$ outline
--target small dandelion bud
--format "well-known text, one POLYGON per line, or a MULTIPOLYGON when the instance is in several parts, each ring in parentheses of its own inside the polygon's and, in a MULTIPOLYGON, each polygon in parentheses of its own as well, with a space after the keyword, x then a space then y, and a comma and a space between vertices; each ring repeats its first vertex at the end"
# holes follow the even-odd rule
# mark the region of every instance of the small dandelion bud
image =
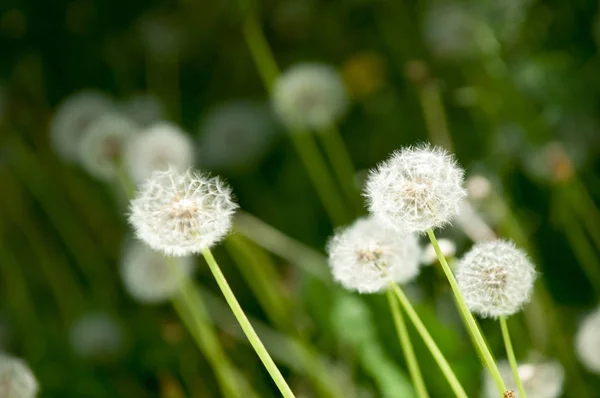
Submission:
MULTIPOLYGON (((446 258, 450 258, 454 256, 456 252, 456 246, 452 240, 442 238, 438 240, 438 244, 444 257, 446 258)), ((421 263, 425 265, 430 265, 436 263, 438 259, 437 255, 433 246, 430 242, 424 249, 421 258, 421 263)))
POLYGON ((79 160, 79 142, 82 134, 96 118, 106 113, 113 111, 114 106, 111 100, 103 94, 92 91, 83 91, 69 97, 59 105, 52 119, 50 129, 51 141, 54 151, 65 160, 74 162, 79 160))
POLYGON ((417 238, 414 234, 401 234, 382 225, 372 217, 358 219, 350 226, 337 232, 330 241, 327 247, 329 258, 329 263, 334 279, 347 289, 357 291, 361 293, 372 293, 385 290, 390 282, 405 283, 416 277, 419 271, 420 249, 417 238))
POLYGON ((596 374, 600 374, 600 307, 586 317, 580 325, 575 338, 575 350, 580 362, 588 369, 596 374))
POLYGON ((162 254, 151 249, 139 242, 131 242, 125 246, 121 264, 121 274, 126 291, 136 300, 143 303, 159 303, 171 298, 177 291, 183 278, 191 276, 194 270, 193 257, 180 257, 169 259, 165 258, 162 254))
MULTIPOLYGON (((547 361, 549 362, 531 363, 526 363, 518 365, 518 373, 528 398, 557 398, 562 396, 565 376, 565 371, 561 364, 555 361, 547 361)), ((498 361, 498 368, 500 372, 508 390, 518 390, 514 379, 510 365, 507 361, 498 361)), ((496 398, 498 394, 497 386, 488 371, 484 372, 483 394, 483 398, 496 398)), ((514 397, 518 396, 515 392, 514 397)))
POLYGON ((390 158, 379 165, 376 170, 372 171, 366 183, 366 195, 370 212, 384 223, 397 230, 405 230, 411 232, 422 232, 432 228, 440 227, 450 222, 452 218, 458 214, 461 202, 465 196, 466 192, 462 187, 464 173, 452 156, 448 154, 444 149, 428 146, 407 148, 394 152, 390 158))
POLYGON ((22 360, 5 354, 0 354, 0 397, 13 398, 35 398, 39 389, 38 383, 33 373, 26 363, 22 360))
POLYGON ((85 315, 77 320, 72 326, 70 332, 70 344, 76 354, 86 359, 96 359, 100 360, 113 358, 121 351, 123 344, 123 336, 121 327, 113 318, 103 313, 91 313, 85 315))
POLYGON ((275 111, 287 127, 291 129, 321 129, 333 124, 344 114, 347 106, 347 97, 343 81, 335 69, 327 65, 315 63, 305 63, 294 66, 280 76, 273 89, 272 100, 275 111))
POLYGON ((535 268, 525 253, 509 241, 496 240, 477 244, 462 258, 457 267, 456 279, 467 305, 471 311, 483 317, 489 317, 496 318, 504 316, 509 316, 517 312, 529 301, 536 276, 535 268))
POLYGON ((129 221, 134 228, 138 237, 154 249, 170 256, 182 256, 198 253, 220 241, 231 229, 232 217, 237 206, 232 199, 231 189, 220 178, 211 178, 192 171, 181 172, 170 167, 167 171, 156 171, 143 185, 135 198, 131 201, 129 221))
POLYGON ((153 171, 164 170, 173 167, 178 170, 185 170, 193 165, 194 157, 194 153, 193 142, 183 131, 173 124, 165 122, 161 122, 153 125, 145 130, 134 139, 129 142, 124 155, 125 164, 130 175, 134 181, 139 185, 149 178, 153 171))
POLYGON ((89 125, 89 126, 83 133, 79 143, 79 152, 80 162, 87 171, 92 175, 100 179, 109 180, 114 177, 117 173, 118 162, 127 143, 130 140, 138 134, 139 128, 134 122, 127 118, 114 113, 108 113, 99 117, 89 125))

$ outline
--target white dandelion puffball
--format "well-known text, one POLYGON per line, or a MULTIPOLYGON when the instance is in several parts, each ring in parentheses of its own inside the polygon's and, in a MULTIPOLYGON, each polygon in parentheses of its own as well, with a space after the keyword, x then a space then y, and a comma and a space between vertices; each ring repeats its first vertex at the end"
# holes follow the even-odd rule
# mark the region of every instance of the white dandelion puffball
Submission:
POLYGON ((264 103, 242 100, 237 100, 214 107, 204 116, 200 125, 200 136, 198 142, 198 159, 202 168, 206 167, 212 170, 220 170, 247 171, 253 168, 271 147, 278 131, 271 109, 264 103))
POLYGON ((35 398, 39 389, 38 383, 33 373, 26 363, 22 360, 5 354, 0 353, 0 397, 7 398, 35 398))
POLYGON ((134 228, 138 237, 154 249, 170 256, 182 256, 198 253, 220 241, 227 234, 231 227, 233 214, 238 206, 233 202, 231 188, 218 177, 210 178, 190 170, 183 172, 171 168, 166 171, 156 171, 143 185, 131 203, 129 221, 134 228))
MULTIPOLYGON (((526 363, 518 365, 518 373, 528 398, 558 398, 562 396, 565 377, 565 370, 557 360, 537 363, 526 363)), ((498 362, 498 368, 506 385, 507 389, 517 391, 517 387, 509 364, 506 360, 498 362)), ((483 398, 498 398, 498 393, 497 386, 488 371, 484 371, 483 398)))
POLYGON ((165 119, 166 115, 165 107, 158 97, 150 94, 139 94, 131 97, 119 104, 119 108, 122 112, 141 126, 146 127, 165 119))
POLYGON ((460 205, 467 192, 462 188, 464 171, 459 167, 453 157, 443 149, 426 145, 419 147, 410 147, 394 152, 389 159, 379 164, 377 168, 371 172, 366 184, 366 195, 370 212, 382 222, 398 230, 405 230, 409 232, 422 232, 429 229, 443 226, 459 213, 460 205))
POLYGON ((73 95, 64 100, 57 108, 51 122, 50 128, 51 140, 54 151, 65 160, 75 162, 79 160, 79 142, 82 134, 95 119, 104 114, 113 111, 114 105, 110 98, 101 93, 92 91, 84 91, 73 95))
POLYGON ((107 113, 94 120, 82 134, 79 144, 79 154, 80 162, 85 169, 92 175, 100 179, 109 180, 115 177, 118 173, 117 167, 127 143, 139 133, 140 129, 133 121, 128 118, 115 113, 107 113))
POLYGON ((119 353, 123 346, 123 333, 119 324, 111 317, 104 313, 91 313, 85 315, 77 320, 71 327, 69 337, 71 346, 75 353, 83 358, 90 359, 101 359, 114 357, 119 353))
POLYGON ((194 159, 194 145, 190 137, 177 126, 167 122, 159 122, 142 131, 136 138, 130 141, 126 149, 124 156, 124 161, 127 169, 131 177, 137 184, 141 184, 151 176, 152 172, 157 171, 163 171, 171 167, 182 171, 187 169, 193 165, 194 159))
POLYGON ((512 242, 499 240, 488 242, 478 243, 461 259, 457 267, 456 279, 469 309, 480 316, 496 318, 504 316, 509 316, 519 311, 529 300, 533 289, 536 273, 534 266, 524 252, 516 247, 512 242))
POLYGON ((381 224, 373 217, 359 218, 350 226, 337 232, 329 242, 327 248, 329 263, 334 279, 347 289, 357 291, 361 293, 372 293, 385 290, 390 282, 405 283, 416 277, 419 271, 419 261, 421 253, 417 237, 413 234, 402 234, 381 224))
POLYGON ((343 80, 334 68, 325 64, 313 63, 303 63, 294 66, 283 73, 275 83, 272 95, 272 103, 276 113, 287 127, 291 129, 323 129, 335 123, 345 113, 348 102, 346 91, 343 80))
POLYGON ((586 317, 580 325, 575 338, 575 350, 580 362, 588 369, 596 374, 600 374, 600 307, 586 317))
POLYGON ((178 290, 183 279, 192 275, 194 268, 193 256, 179 257, 167 259, 162 254, 151 249, 139 242, 131 242, 125 246, 121 264, 121 274, 125 288, 130 295, 136 300, 143 303, 159 303, 170 299, 178 290))
MULTIPOLYGON (((453 257, 456 252, 456 244, 451 240, 442 238, 438 240, 438 244, 443 256, 446 258, 453 257)), ((424 249, 421 258, 421 263, 425 265, 430 265, 436 263, 438 259, 437 255, 433 246, 430 242, 424 249)))

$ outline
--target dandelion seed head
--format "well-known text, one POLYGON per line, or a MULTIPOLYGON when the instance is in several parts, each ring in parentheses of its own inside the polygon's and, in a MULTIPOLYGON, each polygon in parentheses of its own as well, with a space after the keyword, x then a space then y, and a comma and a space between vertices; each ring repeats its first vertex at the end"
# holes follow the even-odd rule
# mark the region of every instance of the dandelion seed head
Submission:
POLYGON ((325 64, 313 63, 305 63, 294 66, 282 74, 276 82, 273 89, 272 100, 273 106, 276 113, 287 127, 291 129, 320 129, 328 127, 337 121, 346 111, 348 100, 343 80, 334 68, 325 64))
POLYGON ((109 97, 101 93, 93 91, 82 91, 71 96, 65 99, 57 108, 51 122, 50 129, 51 141, 54 151, 65 160, 75 162, 79 160, 79 142, 83 133, 90 125, 95 120, 102 115, 114 110, 114 105, 109 97))
POLYGON ((359 219, 350 226, 337 232, 330 241, 327 247, 329 258, 329 263, 334 279, 347 289, 357 291, 361 293, 373 293, 386 289, 389 282, 406 283, 416 277, 419 271, 419 261, 421 253, 417 238, 414 234, 402 234, 381 224, 373 217, 359 219))
MULTIPOLYGON (((556 361, 547 361, 536 363, 526 363, 518 365, 518 373, 528 398, 557 398, 562 396, 565 373, 564 369, 560 363, 556 361)), ((504 360, 498 362, 498 368, 505 383, 508 390, 518 390, 513 376, 511 368, 508 362, 504 360)), ((484 372, 483 395, 484 398, 496 398, 498 394, 497 386, 488 371, 484 372)))
POLYGON ((107 180, 114 178, 118 171, 117 165, 122 156, 123 151, 129 141, 135 137, 139 132, 139 128, 133 121, 128 118, 115 113, 107 113, 95 119, 85 130, 79 142, 79 154, 80 162, 85 169, 92 175, 100 179, 107 180))
POLYGON ((379 165, 376 169, 371 172, 366 184, 366 195, 370 212, 382 222, 397 230, 405 230, 409 232, 422 232, 432 228, 441 227, 450 222, 452 218, 458 214, 461 202, 467 193, 462 187, 464 173, 452 156, 442 149, 428 145, 419 147, 410 147, 394 152, 390 158, 379 165))
POLYGON ((580 362, 588 369, 596 374, 600 374, 600 307, 593 312, 585 317, 585 318, 580 325, 575 338, 575 351, 580 362))
POLYGON ((33 373, 26 363, 22 360, 5 354, 0 353, 0 397, 9 398, 33 398, 37 395, 39 388, 38 383, 33 373))
POLYGON ((111 317, 104 313, 91 313, 85 315, 77 320, 71 327, 70 332, 70 344, 75 353, 81 357, 87 359, 107 359, 115 357, 121 350, 123 346, 123 333, 119 324, 111 317))
POLYGON ((126 244, 121 261, 121 276, 125 288, 131 297, 140 302, 150 304, 163 302, 171 298, 177 291, 183 278, 191 276, 194 269, 193 257, 179 257, 168 259, 159 252, 153 250, 140 242, 135 241, 126 244))
MULTIPOLYGON (((436 263, 438 260, 438 258, 433 245, 430 243, 425 246, 421 258, 421 263, 425 265, 430 265, 436 263)), ((445 258, 453 257, 456 252, 456 246, 454 242, 449 239, 442 239, 438 239, 438 244, 442 253, 445 258)))
POLYGON ((135 199, 131 201, 129 221, 134 228, 138 237, 152 248, 170 256, 182 256, 198 253, 222 240, 231 228, 233 214, 237 206, 232 199, 232 192, 228 185, 218 178, 210 178, 190 170, 181 172, 172 167, 165 171, 155 171, 152 175, 142 186, 135 199))
POLYGON ((181 171, 185 170, 192 166, 194 161, 194 146, 191 138, 175 125, 165 122, 160 122, 154 124, 143 131, 132 140, 129 143, 125 151, 124 161, 129 174, 137 184, 142 184, 145 180, 149 178, 154 171, 163 171, 171 167, 181 171))
POLYGON ((488 242, 478 243, 461 259, 457 267, 456 278, 460 289, 467 305, 471 311, 483 317, 497 318, 503 316, 509 316, 519 311, 529 300, 533 289, 536 273, 534 266, 524 252, 516 247, 512 242, 499 240, 488 242))

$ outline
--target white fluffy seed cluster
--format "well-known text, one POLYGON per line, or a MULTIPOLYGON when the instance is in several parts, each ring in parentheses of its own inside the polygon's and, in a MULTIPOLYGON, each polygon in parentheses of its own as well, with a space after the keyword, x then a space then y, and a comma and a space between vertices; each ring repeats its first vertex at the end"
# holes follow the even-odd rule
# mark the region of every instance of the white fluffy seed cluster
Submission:
POLYGON ((120 325, 111 317, 104 313, 91 313, 85 315, 77 320, 71 327, 69 336, 71 346, 74 352, 81 357, 87 359, 106 359, 115 357, 120 351, 123 345, 123 334, 120 325))
MULTIPOLYGON (((562 395, 565 376, 565 371, 561 364, 555 361, 550 361, 546 362, 520 364, 518 367, 518 373, 528 398, 558 398, 562 395)), ((510 365, 507 361, 498 361, 498 368, 506 385, 507 389, 516 391, 517 389, 510 365)), ((483 398, 498 398, 498 393, 497 386, 492 378, 487 371, 484 373, 483 394, 483 398)))
POLYGON ((113 178, 118 174, 117 165, 128 142, 133 139, 140 131, 139 126, 129 118, 116 113, 107 113, 100 116, 90 123, 83 133, 79 142, 79 160, 82 166, 92 175, 100 179, 109 180, 113 178))
MULTIPOLYGON (((456 244, 451 240, 442 238, 438 240, 438 244, 443 256, 446 258, 449 258, 454 256, 456 252, 456 244)), ((430 265, 436 263, 438 260, 437 254, 432 244, 430 242, 423 250, 421 258, 421 263, 425 265, 430 265)))
POLYGON ((155 171, 152 175, 141 187, 135 199, 131 200, 129 221, 135 230, 137 237, 154 249, 170 256, 183 256, 197 253, 216 244, 227 234, 231 227, 233 215, 237 206, 232 199, 232 192, 228 185, 218 178, 211 178, 190 170, 182 172, 172 167, 165 171, 155 171))
POLYGON ((580 362, 589 370, 597 374, 600 374, 600 307, 593 312, 585 317, 585 318, 580 325, 575 338, 575 351, 580 362))
POLYGON ((345 113, 348 102, 345 86, 343 81, 335 69, 328 65, 317 63, 303 63, 294 66, 283 73, 276 82, 273 89, 272 100, 274 110, 289 129, 321 129, 333 124, 345 113))
POLYGON ((33 373, 26 363, 22 360, 5 354, 0 354, 0 397, 7 398, 33 398, 37 395, 39 388, 38 383, 33 373))
POLYGON ((416 277, 419 271, 419 261, 421 253, 417 237, 413 234, 401 234, 382 225, 373 217, 359 219, 350 226, 337 232, 330 241, 327 248, 329 263, 334 279, 347 289, 357 291, 361 293, 373 293, 386 289, 389 282, 406 283, 416 277))
POLYGON ((124 160, 128 173, 137 184, 141 184, 149 178, 154 171, 163 171, 171 167, 180 170, 185 170, 192 166, 194 161, 194 146, 192 141, 189 136, 175 125, 167 122, 160 122, 152 125, 143 131, 134 139, 130 141, 125 151, 124 160))
POLYGON ((410 147, 397 151, 387 160, 381 163, 376 169, 371 172, 366 184, 366 195, 370 212, 382 222, 397 230, 412 232, 422 232, 432 228, 441 227, 450 222, 452 218, 458 214, 460 205, 466 194, 463 188, 463 180, 464 172, 457 164, 453 157, 444 150, 439 148, 427 145, 419 147, 410 147))
POLYGON ((75 162, 79 160, 79 142, 83 133, 97 118, 106 113, 114 110, 114 105, 110 98, 101 93, 93 91, 82 91, 71 96, 64 100, 57 108, 51 122, 50 129, 50 138, 54 151, 65 160, 75 162))
POLYGON ((483 317, 497 318, 503 316, 509 316, 519 311, 529 300, 533 289, 536 273, 534 266, 524 252, 516 247, 512 242, 500 240, 476 244, 460 261, 457 268, 456 279, 467 305, 471 311, 483 317))
POLYGON ((143 303, 159 303, 169 299, 177 292, 184 278, 191 276, 194 270, 193 257, 180 257, 167 259, 162 254, 151 249, 139 242, 132 242, 125 246, 121 264, 121 274, 125 288, 130 295, 136 300, 143 303))

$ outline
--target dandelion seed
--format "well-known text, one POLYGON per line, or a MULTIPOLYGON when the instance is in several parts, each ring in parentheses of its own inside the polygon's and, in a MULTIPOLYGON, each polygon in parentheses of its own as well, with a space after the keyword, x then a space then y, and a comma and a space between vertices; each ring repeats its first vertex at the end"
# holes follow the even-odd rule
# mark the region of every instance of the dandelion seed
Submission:
POLYGON ((121 350, 123 346, 123 334, 120 325, 111 317, 103 313, 92 313, 83 316, 72 325, 70 332, 70 343, 75 353, 83 358, 90 359, 97 359, 101 360, 115 357, 121 350))
POLYGON ((367 198, 370 212, 382 222, 397 230, 404 230, 408 232, 423 232, 431 228, 441 227, 450 222, 452 218, 458 214, 461 203, 466 194, 462 186, 464 173, 452 156, 442 149, 426 145, 414 148, 405 148, 392 154, 390 158, 379 165, 376 170, 372 171, 367 181, 365 194, 367 198))
POLYGON ((357 291, 361 293, 372 293, 385 290, 390 282, 406 283, 416 277, 419 271, 419 261, 421 253, 417 238, 414 234, 401 234, 379 223, 375 218, 360 218, 350 226, 336 233, 329 243, 327 249, 329 256, 329 263, 334 279, 347 289, 357 291))
MULTIPOLYGON (((443 239, 438 239, 438 244, 441 250, 443 256, 447 258, 455 256, 456 250, 456 246, 452 240, 441 238, 443 239)), ((430 242, 424 249, 421 258, 421 263, 425 265, 430 265, 436 263, 438 259, 437 255, 433 246, 430 242)))
POLYGON ((0 354, 0 397, 7 398, 33 398, 37 395, 39 388, 38 383, 33 373, 26 363, 22 360, 5 354, 0 354))
MULTIPOLYGON (((561 364, 555 361, 547 361, 549 362, 531 363, 525 363, 518 366, 518 373, 528 398, 557 398, 562 396, 565 376, 565 371, 561 364)), ((498 361, 498 367, 503 379, 506 383, 507 390, 516 390, 516 384, 513 377, 511 367, 507 361, 498 361)), ((498 395, 497 387, 488 372, 484 372, 483 394, 483 398, 496 398, 498 395)))
POLYGON ((117 168, 124 149, 129 141, 135 137, 140 131, 139 127, 131 120, 115 113, 107 113, 94 120, 82 134, 79 144, 79 154, 80 162, 85 169, 92 175, 103 180, 109 180, 115 177, 118 172, 117 168))
POLYGON ((596 374, 600 374, 600 307, 586 317, 580 325, 575 338, 575 351, 581 363, 588 369, 596 374))
POLYGON ((497 318, 511 315, 519 311, 529 300, 533 289, 536 273, 534 266, 524 252, 516 247, 512 242, 499 240, 476 244, 460 261, 457 267, 456 279, 468 307, 471 311, 483 317, 497 318))
POLYGON ((129 143, 126 149, 124 159, 128 172, 134 181, 138 184, 142 184, 145 180, 149 178, 154 171, 163 171, 171 167, 181 171, 185 170, 192 166, 194 159, 194 150, 192 140, 180 129, 175 125, 165 122, 161 122, 155 124, 144 130, 132 140, 129 143))
POLYGON ((154 249, 170 256, 182 256, 198 253, 222 240, 231 228, 233 214, 237 206, 232 199, 231 189, 220 178, 210 178, 192 171, 181 172, 170 167, 167 171, 156 171, 142 186, 135 199, 131 201, 129 221, 134 228, 138 237, 154 249))
POLYGON ((79 160, 79 145, 80 139, 83 133, 90 125, 95 120, 99 117, 114 110, 114 106, 110 98, 100 93, 93 91, 83 91, 69 97, 59 105, 52 119, 50 128, 51 140, 53 148, 57 154, 67 161, 75 162, 79 160))
POLYGON ((335 69, 325 64, 313 63, 305 63, 294 66, 281 75, 275 84, 272 96, 272 102, 276 113, 290 130, 300 129, 322 129, 334 124, 346 111, 348 101, 343 81, 335 69))

